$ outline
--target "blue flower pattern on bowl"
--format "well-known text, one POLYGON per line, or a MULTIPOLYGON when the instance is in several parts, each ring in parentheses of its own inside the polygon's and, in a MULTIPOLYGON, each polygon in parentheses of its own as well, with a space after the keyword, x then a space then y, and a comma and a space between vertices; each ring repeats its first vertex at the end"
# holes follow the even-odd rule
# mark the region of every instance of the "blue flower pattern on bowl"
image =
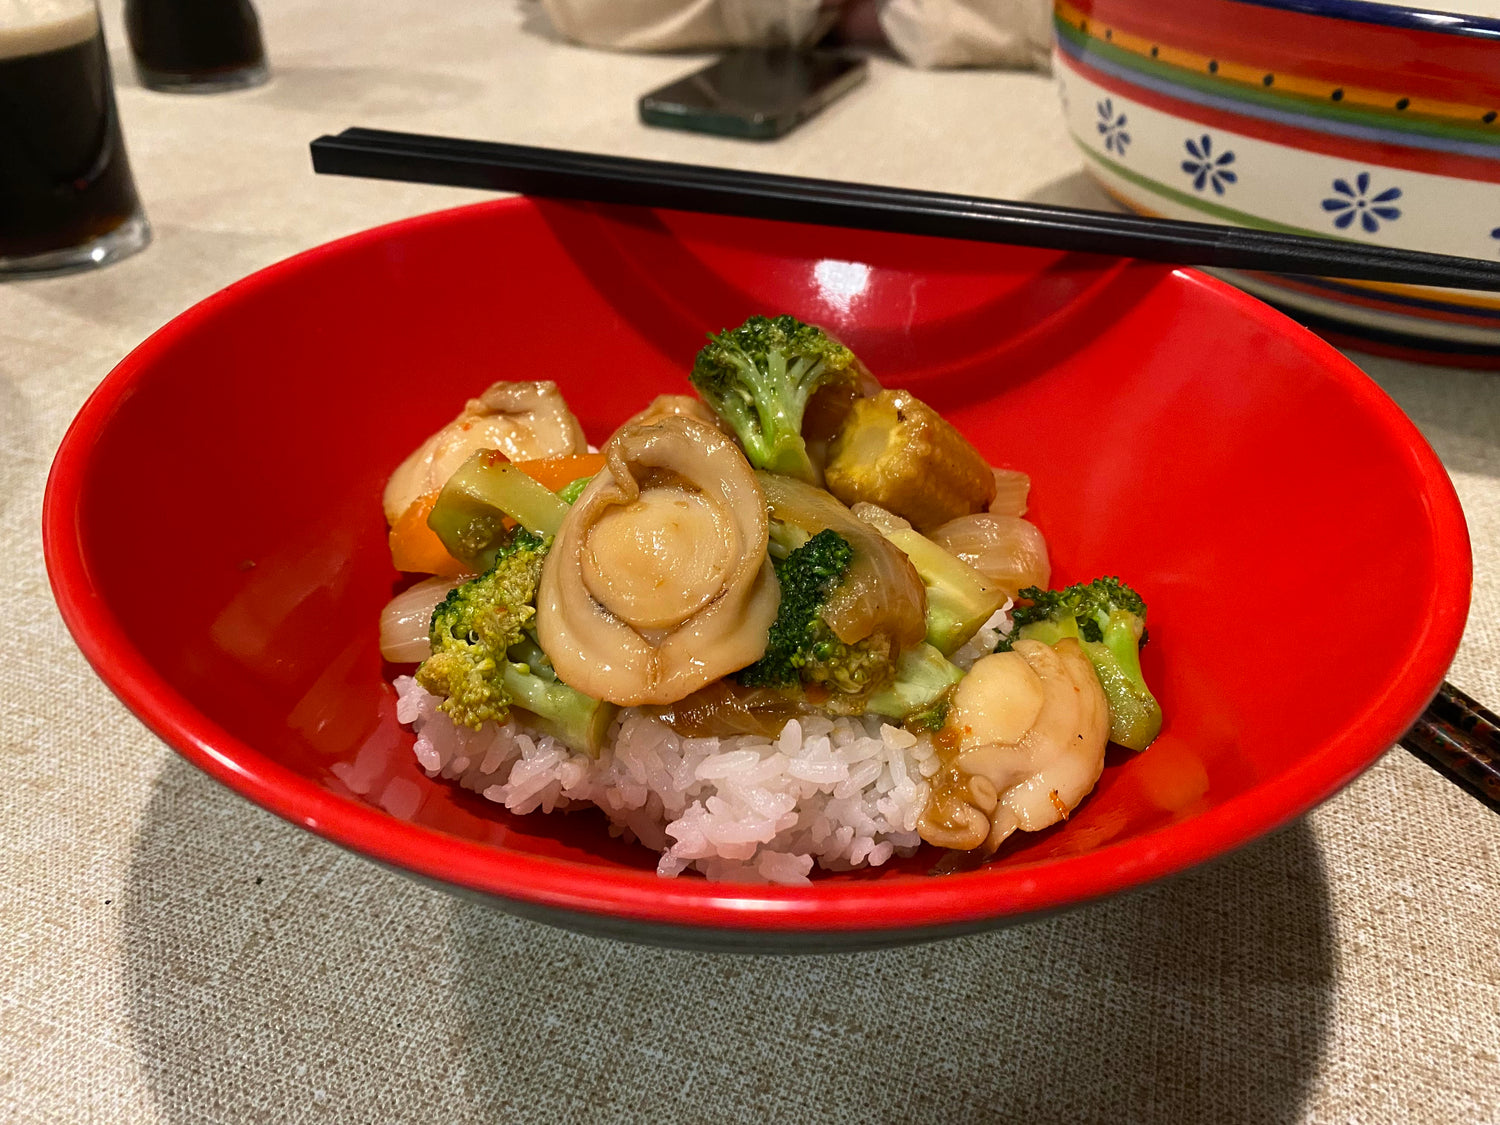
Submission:
POLYGON ((1111 99, 1107 98, 1103 101, 1096 104, 1100 119, 1097 123, 1098 132, 1103 136, 1105 149, 1124 157, 1126 148, 1130 141, 1130 134, 1126 132, 1127 118, 1123 110, 1116 114, 1111 99))
POLYGON ((1333 226, 1341 230, 1349 228, 1357 217, 1366 232, 1373 234, 1379 231, 1382 220, 1392 222, 1401 218, 1401 209, 1388 205, 1402 196, 1400 187, 1391 187, 1373 196, 1369 196, 1371 177, 1368 172, 1360 172, 1353 187, 1343 178, 1333 180, 1332 189, 1338 195, 1322 200, 1322 207, 1326 212, 1337 213, 1333 226))
POLYGON ((1235 162, 1235 153, 1227 150, 1214 157, 1211 138, 1207 133, 1197 140, 1189 138, 1185 143, 1185 148, 1194 159, 1182 161, 1181 167, 1184 172, 1193 177, 1193 186, 1196 191, 1202 191, 1209 185, 1217 195, 1224 195, 1225 185, 1237 183, 1237 173, 1226 167, 1235 162))
POLYGON ((1500 227, 1495 227, 1490 233, 1490 237, 1493 239, 1500 240, 1500 227))

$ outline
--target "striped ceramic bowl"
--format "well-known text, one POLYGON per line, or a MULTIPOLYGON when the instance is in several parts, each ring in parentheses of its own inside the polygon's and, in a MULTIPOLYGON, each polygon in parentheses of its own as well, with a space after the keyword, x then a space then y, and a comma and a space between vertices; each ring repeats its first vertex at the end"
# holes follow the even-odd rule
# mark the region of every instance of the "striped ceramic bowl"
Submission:
MULTIPOLYGON (((1348 239, 1488 259, 1500 255, 1500 4, 1490 16, 1422 10, 1377 0, 1057 0, 1055 64, 1068 123, 1093 176, 1123 205, 1141 213, 1348 239)), ((1241 273, 1231 279, 1319 328, 1357 337, 1361 346, 1465 363, 1491 363, 1500 357, 1500 295, 1395 284, 1241 273)), ((1459 0, 1471 10, 1488 0, 1459 0)))

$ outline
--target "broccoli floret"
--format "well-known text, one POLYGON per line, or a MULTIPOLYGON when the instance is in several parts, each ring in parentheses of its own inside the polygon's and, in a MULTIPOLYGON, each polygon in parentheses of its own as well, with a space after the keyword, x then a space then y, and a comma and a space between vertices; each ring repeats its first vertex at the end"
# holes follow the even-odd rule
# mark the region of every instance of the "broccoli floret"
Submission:
POLYGON ((739 674, 740 683, 749 687, 788 687, 800 684, 817 684, 849 695, 879 688, 893 676, 896 656, 890 636, 878 633, 850 645, 840 640, 823 617, 823 610, 849 568, 854 553, 849 541, 832 529, 824 529, 774 564, 781 592, 777 618, 770 628, 766 654, 739 674))
POLYGON ((1143 751, 1155 738, 1163 725, 1160 707, 1144 681, 1139 662, 1139 648, 1146 643, 1146 605, 1138 593, 1116 577, 1105 577, 1051 592, 1032 587, 1021 590, 1018 597, 1030 603, 1017 606, 1013 612, 1013 629, 996 650, 1006 648, 1018 637, 1053 644, 1067 636, 1077 638, 1095 670, 1108 701, 1111 741, 1130 749, 1143 751))
POLYGON ((854 380, 860 367, 852 352, 819 329, 786 314, 772 318, 753 316, 740 327, 709 336, 710 343, 698 353, 690 377, 691 383, 737 436, 752 466, 814 483, 819 481, 801 433, 805 408, 812 395, 823 385, 854 380))
POLYGON ((478 730, 486 720, 506 722, 513 704, 533 713, 528 719, 575 748, 597 753, 615 709, 559 682, 530 632, 536 591, 549 542, 519 527, 499 550, 493 566, 482 575, 455 588, 433 613, 430 635, 432 653, 418 668, 415 679, 428 691, 445 698, 438 707, 456 722, 478 730))

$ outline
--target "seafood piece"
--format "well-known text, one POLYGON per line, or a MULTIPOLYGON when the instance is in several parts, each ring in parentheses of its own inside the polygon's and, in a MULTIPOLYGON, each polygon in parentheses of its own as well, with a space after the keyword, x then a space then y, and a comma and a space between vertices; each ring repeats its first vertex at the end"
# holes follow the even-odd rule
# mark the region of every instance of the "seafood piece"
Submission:
POLYGON ((401 463, 389 478, 382 501, 388 524, 393 525, 417 499, 440 490, 457 468, 477 449, 496 449, 510 460, 535 460, 587 452, 587 438, 553 381, 496 382, 477 398, 469 400, 458 417, 430 437, 401 463))
POLYGON ((712 681, 748 665, 764 652, 780 593, 769 556, 766 501, 750 467, 732 440, 705 424, 685 416, 667 416, 626 427, 605 447, 606 464, 568 511, 547 558, 537 598, 537 637, 562 680, 589 695, 622 705, 674 703, 712 681))
POLYGON ((1054 646, 1031 640, 1016 640, 1012 650, 983 657, 955 689, 945 726, 935 738, 945 765, 932 780, 931 797, 917 828, 923 839, 938 846, 991 854, 1016 830, 1035 832, 1066 818, 1092 789, 1102 772, 1109 727, 1107 701, 1092 667, 1077 641, 1068 637, 1054 646))
POLYGON ((725 425, 715 412, 702 399, 689 395, 665 395, 657 395, 645 409, 632 416, 611 435, 610 441, 628 426, 670 416, 684 416, 709 425, 732 437, 725 425))

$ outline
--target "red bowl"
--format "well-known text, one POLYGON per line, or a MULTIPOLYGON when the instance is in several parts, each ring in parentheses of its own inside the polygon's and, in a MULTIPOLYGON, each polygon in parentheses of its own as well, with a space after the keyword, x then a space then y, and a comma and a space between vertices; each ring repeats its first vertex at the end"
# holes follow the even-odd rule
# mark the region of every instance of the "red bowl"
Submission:
POLYGON ((760 950, 871 946, 974 930, 1125 889, 1217 856, 1306 811, 1368 767, 1413 721, 1442 680, 1466 619, 1471 568, 1465 523, 1444 469, 1410 422, 1361 372, 1316 338, 1252 299, 1198 273, 1104 258, 758 221, 508 200, 422 217, 332 243, 265 270, 196 305, 140 346, 105 379, 66 434, 51 473, 43 518, 48 569, 62 614, 86 656, 124 703, 183 756, 262 807, 380 862, 554 922, 647 940, 760 950), (386 553, 379 492, 392 467, 470 395, 496 378, 556 378, 595 442, 657 392, 686 389, 684 372, 706 331, 779 310, 831 326, 888 385, 907 386, 942 409, 992 460, 1033 474, 1033 517, 1047 533, 1059 582, 1118 572, 1140 588, 1151 606, 1146 668, 1168 716, 1163 736, 1141 756, 1112 755, 1098 788, 1063 827, 1019 840, 979 872, 930 878, 933 853, 857 875, 816 877, 812 888, 751 887, 655 876, 653 854, 611 838, 597 812, 519 817, 419 770, 377 650, 377 614, 399 580, 386 553))

